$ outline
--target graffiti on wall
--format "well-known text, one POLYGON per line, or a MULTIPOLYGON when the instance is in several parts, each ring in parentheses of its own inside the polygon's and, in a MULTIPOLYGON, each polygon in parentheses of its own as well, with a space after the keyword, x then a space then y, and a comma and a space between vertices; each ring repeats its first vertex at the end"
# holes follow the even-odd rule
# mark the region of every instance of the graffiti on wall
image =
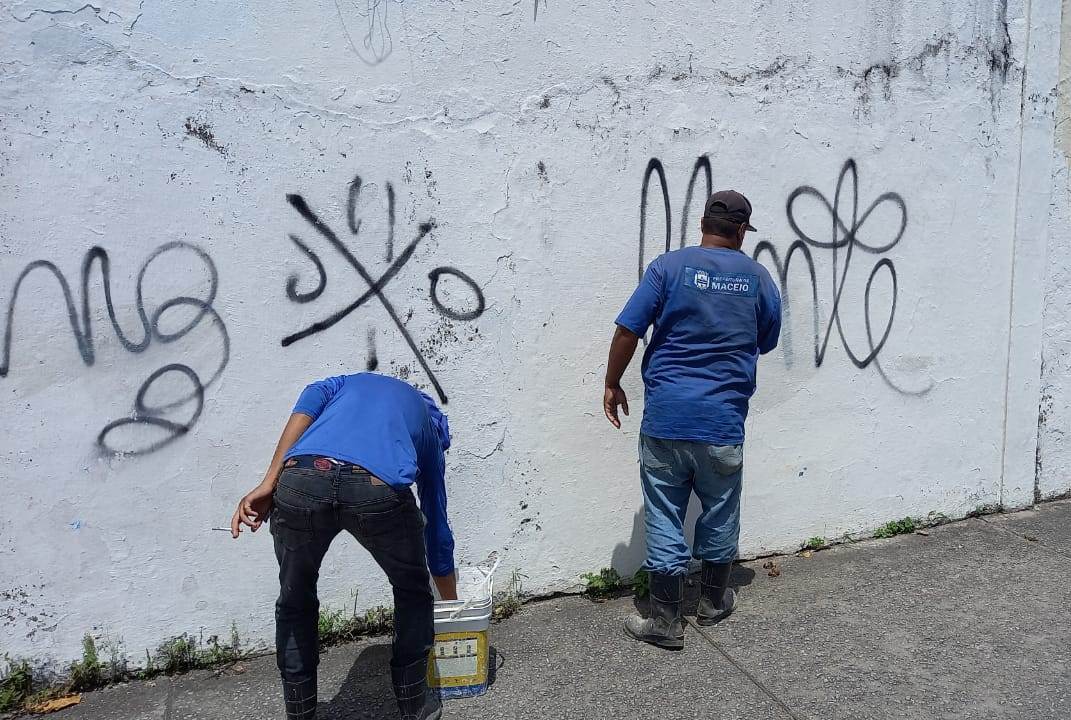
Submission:
POLYGON ((388 14, 390 5, 401 0, 335 0, 335 5, 342 28, 351 49, 364 63, 370 66, 378 65, 389 57, 393 51, 393 43, 388 14))
MULTIPOLYGON (((786 203, 788 223, 796 237, 782 256, 773 242, 764 239, 755 245, 751 256, 758 261, 767 258, 772 264, 771 271, 779 280, 785 306, 791 302, 788 291, 789 270, 794 257, 804 264, 811 291, 813 329, 814 363, 817 368, 823 364, 835 329, 846 355, 854 366, 861 369, 873 366, 887 385, 900 393, 919 396, 930 392, 932 385, 916 389, 904 388, 889 377, 880 363, 880 355, 893 330, 899 287, 895 261, 888 255, 903 239, 907 226, 907 206, 901 194, 889 191, 880 194, 861 211, 858 166, 852 158, 841 166, 831 202, 821 191, 810 185, 801 185, 789 193, 786 203), (844 289, 860 253, 879 256, 869 267, 861 307, 848 308, 843 300, 844 289), (823 332, 820 319, 819 284, 812 250, 829 252, 832 269, 829 291, 831 309, 823 332), (820 237, 802 230, 804 222, 796 203, 804 198, 813 199, 828 215, 821 220, 830 228, 828 237, 820 237), (863 229, 873 213, 881 207, 889 208, 899 219, 893 223, 892 233, 884 241, 871 241, 863 229), (845 332, 842 317, 848 309, 861 313, 866 339, 864 348, 852 343, 845 332), (889 306, 883 320, 876 319, 872 293, 878 275, 885 275, 891 287, 889 306)), ((664 250, 672 250, 674 232, 669 189, 663 164, 653 157, 646 168, 641 189, 638 259, 638 277, 642 280, 647 250, 647 230, 652 180, 657 178, 664 211, 664 250)), ((679 247, 685 247, 689 231, 688 224, 697 184, 702 176, 705 192, 700 201, 710 195, 713 185, 710 159, 704 155, 696 160, 687 186, 679 229, 679 247)), ((785 327, 786 362, 791 362, 791 328, 785 327)))
POLYGON ((86 367, 96 363, 96 346, 93 331, 94 311, 90 299, 90 282, 95 265, 99 270, 106 311, 113 331, 123 349, 132 354, 144 353, 154 342, 163 345, 177 342, 205 323, 218 329, 220 340, 219 360, 212 374, 206 380, 187 364, 169 363, 151 373, 138 389, 131 414, 108 423, 98 434, 96 443, 103 452, 139 455, 154 452, 186 435, 199 419, 204 409, 205 389, 220 377, 229 360, 230 341, 225 323, 213 305, 218 291, 218 272, 210 255, 198 246, 182 240, 162 244, 151 253, 138 270, 134 305, 140 330, 129 335, 120 324, 112 296, 110 256, 104 248, 95 245, 85 253, 81 267, 81 306, 76 306, 69 281, 53 262, 41 259, 31 262, 17 276, 8 301, 0 365, 0 378, 8 376, 10 370, 16 305, 22 284, 30 274, 39 271, 51 274, 58 283, 77 349, 86 367), (169 298, 151 310, 147 307, 145 281, 150 267, 166 256, 176 255, 184 251, 193 254, 203 266, 208 279, 208 287, 203 297, 180 295, 169 298), (153 388, 168 383, 170 378, 188 386, 179 396, 163 402, 149 402, 153 388), (193 311, 192 317, 179 327, 165 330, 161 320, 182 308, 193 311), (155 428, 151 441, 145 441, 129 430, 155 428), (167 418, 171 411, 188 407, 182 421, 167 418), (124 437, 133 444, 124 446, 124 437))
MULTIPOLYGON (((349 304, 305 328, 284 337, 280 343, 285 347, 329 329, 373 299, 384 309, 433 386, 441 402, 448 403, 448 397, 424 353, 406 326, 395 307, 384 292, 387 286, 410 261, 420 244, 437 227, 433 217, 419 224, 413 237, 399 253, 395 254, 395 193, 391 183, 386 183, 387 211, 386 262, 390 264, 379 277, 374 277, 363 262, 355 255, 334 230, 325 223, 300 194, 287 194, 286 200, 308 224, 335 249, 360 278, 364 288, 349 304)), ((448 266, 438 266, 428 273, 430 302, 440 315, 451 320, 467 322, 479 318, 486 310, 486 302, 481 288, 472 278, 459 269, 448 266), (440 287, 441 280, 448 277, 457 280, 468 289, 472 298, 471 306, 454 307, 443 298, 440 287)), ((292 302, 302 304, 316 301, 327 287, 328 276, 325 264, 313 249, 297 235, 291 233, 288 238, 313 265, 317 275, 316 285, 306 292, 299 291, 300 277, 294 273, 286 280, 286 295, 292 302)), ((346 225, 352 237, 359 237, 361 220, 357 215, 357 206, 363 183, 361 176, 355 176, 347 188, 346 209, 346 225)), ((375 346, 375 330, 369 332, 367 368, 374 371, 379 361, 375 346)))

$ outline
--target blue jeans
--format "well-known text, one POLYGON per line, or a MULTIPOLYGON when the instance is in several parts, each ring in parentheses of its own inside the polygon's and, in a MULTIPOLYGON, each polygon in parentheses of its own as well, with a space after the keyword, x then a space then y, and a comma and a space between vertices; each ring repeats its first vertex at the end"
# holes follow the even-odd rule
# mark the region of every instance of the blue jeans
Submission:
POLYGON ((642 487, 644 497, 647 558, 645 566, 648 571, 676 575, 687 574, 690 556, 716 563, 733 562, 738 552, 740 495, 742 481, 743 445, 719 446, 689 441, 660 439, 641 434, 639 446, 642 487), (696 522, 694 538, 694 550, 690 554, 684 531, 684 523, 692 491, 700 500, 702 511, 696 522))

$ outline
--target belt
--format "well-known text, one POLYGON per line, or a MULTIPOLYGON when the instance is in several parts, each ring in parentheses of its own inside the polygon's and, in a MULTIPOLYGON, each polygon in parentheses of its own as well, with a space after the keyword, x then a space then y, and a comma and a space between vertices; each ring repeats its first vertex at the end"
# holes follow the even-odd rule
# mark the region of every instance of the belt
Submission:
POLYGON ((313 469, 321 471, 329 471, 337 468, 341 473, 346 473, 358 475, 371 475, 370 471, 358 465, 337 460, 333 458, 311 455, 298 455, 285 460, 283 467, 285 469, 294 468, 313 469))

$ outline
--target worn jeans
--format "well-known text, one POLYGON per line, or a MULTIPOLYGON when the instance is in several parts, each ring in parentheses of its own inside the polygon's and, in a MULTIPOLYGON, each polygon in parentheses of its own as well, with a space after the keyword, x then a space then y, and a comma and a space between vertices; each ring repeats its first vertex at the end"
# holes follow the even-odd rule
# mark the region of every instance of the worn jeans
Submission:
POLYGON ((737 556, 739 533, 739 514, 743 459, 743 445, 718 446, 688 441, 659 439, 641 434, 639 447, 642 487, 644 498, 647 557, 645 567, 649 571, 674 575, 687 574, 690 556, 716 563, 732 562, 737 556), (702 511, 696 521, 693 552, 689 553, 684 531, 684 523, 692 491, 700 500, 702 511))
POLYGON ((336 466, 328 470, 289 468, 282 472, 275 493, 270 525, 279 566, 280 594, 276 604, 276 640, 278 665, 284 682, 299 683, 311 681, 313 693, 319 656, 317 583, 321 562, 335 536, 342 530, 350 532, 373 557, 386 574, 394 592, 394 629, 392 666, 403 667, 428 658, 434 639, 434 604, 423 536, 424 520, 411 490, 396 490, 363 471, 347 466, 336 466))

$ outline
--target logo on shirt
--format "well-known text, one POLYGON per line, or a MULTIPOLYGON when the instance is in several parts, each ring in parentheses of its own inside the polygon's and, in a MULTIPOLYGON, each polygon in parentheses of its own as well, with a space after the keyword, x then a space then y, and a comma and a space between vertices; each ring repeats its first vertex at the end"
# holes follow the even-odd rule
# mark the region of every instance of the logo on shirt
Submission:
POLYGON ((719 273, 685 266, 684 281, 685 286, 702 292, 749 297, 757 297, 758 291, 758 278, 754 275, 743 273, 719 273))

